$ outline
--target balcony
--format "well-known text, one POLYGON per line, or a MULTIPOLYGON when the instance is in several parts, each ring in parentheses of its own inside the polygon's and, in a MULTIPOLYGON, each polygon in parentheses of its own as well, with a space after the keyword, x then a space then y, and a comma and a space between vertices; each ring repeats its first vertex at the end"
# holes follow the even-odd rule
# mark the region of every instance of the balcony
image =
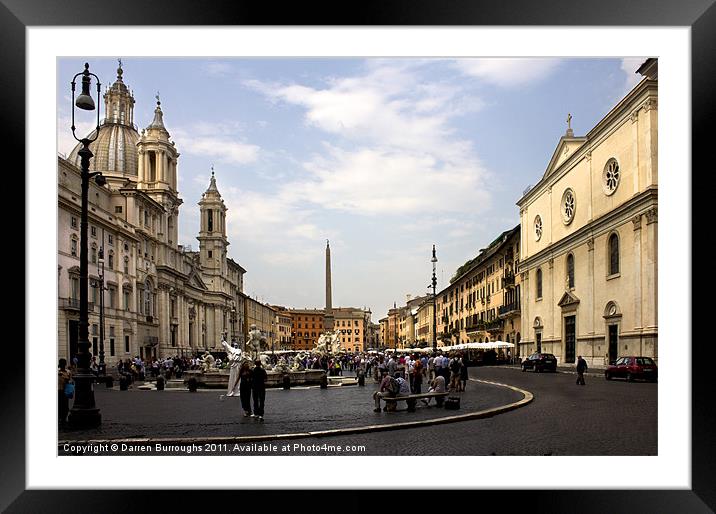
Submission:
POLYGON ((504 325, 504 320, 499 318, 486 322, 485 326, 486 330, 491 332, 494 331, 500 331, 503 329, 504 325))
MULTIPOLYGON (((58 308, 65 310, 73 310, 80 311, 80 300, 75 298, 60 298, 58 308)), ((95 304, 88 301, 88 312, 94 312, 95 308, 95 304)))
POLYGON ((515 274, 513 273, 508 273, 510 274, 505 274, 504 279, 503 277, 505 287, 514 286, 515 284, 515 274))
POLYGON ((516 303, 510 303, 512 304, 505 305, 500 307, 498 312, 501 319, 506 319, 520 314, 520 306, 516 303))
POLYGON ((472 333, 480 331, 485 331, 486 329, 486 323, 483 321, 479 320, 475 323, 470 323, 465 326, 465 329, 467 333, 472 333))

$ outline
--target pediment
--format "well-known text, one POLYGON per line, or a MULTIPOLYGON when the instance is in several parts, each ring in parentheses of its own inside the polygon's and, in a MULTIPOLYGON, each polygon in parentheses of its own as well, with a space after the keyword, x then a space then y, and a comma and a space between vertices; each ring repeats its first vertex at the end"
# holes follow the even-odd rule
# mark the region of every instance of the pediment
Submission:
POLYGON ((558 303, 558 307, 559 306, 563 308, 577 305, 581 302, 576 296, 569 291, 566 291, 558 303))
POLYGON ((564 136, 560 140, 547 167, 543 178, 545 178, 555 171, 559 166, 569 158, 587 141, 587 137, 571 137, 564 136))
POLYGON ((187 280, 187 284, 194 287, 205 290, 207 289, 206 285, 203 281, 198 273, 197 274, 196 268, 193 268, 187 280))

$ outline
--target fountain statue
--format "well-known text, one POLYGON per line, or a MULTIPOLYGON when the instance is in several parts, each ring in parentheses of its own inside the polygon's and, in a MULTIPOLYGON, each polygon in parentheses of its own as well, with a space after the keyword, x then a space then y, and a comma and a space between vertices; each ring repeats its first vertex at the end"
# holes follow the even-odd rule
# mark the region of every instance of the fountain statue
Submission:
POLYGON ((205 373, 211 370, 215 370, 215 358, 210 354, 208 350, 206 350, 202 358, 202 368, 205 373))
POLYGON ((320 354, 325 354, 329 353, 336 354, 340 353, 341 349, 340 340, 340 330, 335 330, 333 331, 327 331, 320 335, 316 346, 313 351, 320 354))
POLYGON ((253 361, 260 359, 260 355, 262 343, 265 344, 266 340, 263 336, 261 332, 256 326, 255 324, 251 324, 249 333, 248 334, 249 338, 246 344, 246 349, 249 354, 249 358, 253 361))
POLYGON ((305 353, 301 352, 294 356, 293 363, 291 369, 291 371, 304 371, 303 360, 305 357, 305 353))

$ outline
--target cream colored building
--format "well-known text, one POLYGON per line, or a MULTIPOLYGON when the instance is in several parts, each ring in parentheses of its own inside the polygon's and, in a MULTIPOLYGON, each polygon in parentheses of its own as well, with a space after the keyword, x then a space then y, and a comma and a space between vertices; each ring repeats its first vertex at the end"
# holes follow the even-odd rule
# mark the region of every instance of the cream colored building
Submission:
POLYGON ((276 319, 277 311, 271 306, 241 293, 241 300, 245 310, 245 325, 244 342, 248 337, 248 332, 252 324, 256 325, 256 328, 259 329, 266 340, 267 350, 274 350, 280 349, 277 343, 277 334, 278 328, 276 319))
MULTIPOLYGON (((119 360, 139 356, 143 358, 193 354, 208 349, 220 349, 221 334, 243 331, 243 317, 239 306, 245 270, 228 256, 225 219, 226 209, 218 190, 213 172, 209 186, 199 203, 201 218, 198 253, 178 245, 179 209, 183 202, 177 189, 178 152, 164 124, 160 101, 155 107, 153 120, 140 134, 133 122, 134 98, 123 81, 123 70, 119 67, 116 80, 104 95, 105 111, 98 138, 89 146, 94 155, 90 162, 90 171, 101 171, 108 182, 103 188, 90 180, 89 195, 88 258, 90 284, 100 285, 100 250, 104 252, 104 292, 98 287, 89 287, 89 321, 91 350, 94 356, 99 354, 99 295, 104 293, 105 361, 111 367, 119 360)), ((58 356, 70 359, 77 351, 79 312, 79 237, 81 190, 78 145, 67 158, 58 155, 58 356)))
POLYGON ((519 268, 520 242, 520 225, 501 234, 476 256, 458 269, 452 279, 450 285, 437 294, 438 332, 438 346, 448 346, 471 342, 506 341, 517 345, 522 338, 521 327, 520 292, 521 282, 516 272, 519 268))
POLYGON ((340 331, 341 348, 349 352, 362 351, 366 348, 366 329, 367 325, 370 321, 369 312, 361 309, 347 308, 333 308, 334 320, 334 329, 340 331))
POLYGON ((658 246, 657 213, 658 187, 658 97, 657 60, 649 59, 637 70, 645 77, 585 136, 575 137, 570 127, 561 139, 540 181, 519 200, 521 228, 522 315, 525 327, 521 344, 523 356, 535 351, 554 353, 560 365, 574 363, 576 355, 582 355, 593 368, 603 366, 623 355, 658 356, 658 321, 657 298, 658 246))

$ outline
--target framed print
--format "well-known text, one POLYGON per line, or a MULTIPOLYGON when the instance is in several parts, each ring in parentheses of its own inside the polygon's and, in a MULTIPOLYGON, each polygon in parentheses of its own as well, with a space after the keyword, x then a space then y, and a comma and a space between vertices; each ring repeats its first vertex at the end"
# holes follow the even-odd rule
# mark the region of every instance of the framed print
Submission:
POLYGON ((690 227, 692 170, 704 160, 713 86, 716 10, 710 2, 634 4, 608 10, 605 5, 489 6, 465 2, 444 10, 431 3, 364 5, 360 12, 323 10, 319 25, 307 9, 274 12, 246 4, 88 5, 2 0, 7 148, 24 148, 27 312, 24 366, 16 366, 4 393, 6 414, 0 506, 12 513, 69 505, 82 510, 120 508, 122 489, 170 489, 174 501, 199 489, 308 489, 340 489, 464 489, 495 500, 507 494, 551 512, 599 512, 712 511, 716 506, 712 429, 705 356, 692 341, 690 227), (58 403, 46 393, 59 359, 58 403), (403 469, 386 483, 379 469, 403 469), (415 459, 426 461, 415 477, 408 470, 415 459), (430 478, 430 465, 453 471, 430 478), (61 418, 56 432, 47 433, 57 411, 61 418))

